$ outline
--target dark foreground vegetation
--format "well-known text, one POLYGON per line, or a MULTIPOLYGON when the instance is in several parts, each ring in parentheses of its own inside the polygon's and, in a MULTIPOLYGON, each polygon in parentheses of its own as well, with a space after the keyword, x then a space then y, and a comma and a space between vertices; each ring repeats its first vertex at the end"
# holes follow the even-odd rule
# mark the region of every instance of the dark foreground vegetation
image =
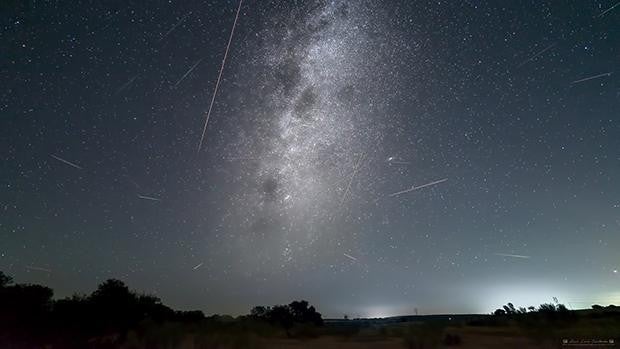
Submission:
POLYGON ((66 348, 107 349, 115 348, 130 349, 283 348, 409 348, 414 349, 437 348, 557 348, 579 340, 597 340, 597 345, 579 347, 613 347, 620 333, 620 307, 596 305, 586 310, 570 310, 558 302, 543 304, 538 307, 518 308, 509 303, 489 315, 451 315, 403 316, 379 319, 339 319, 323 320, 320 313, 306 301, 295 301, 287 305, 257 306, 247 315, 236 317, 214 315, 207 317, 200 311, 176 311, 165 305, 156 297, 131 291, 122 281, 112 279, 104 282, 90 295, 80 295, 58 300, 53 300, 53 291, 48 287, 37 285, 14 284, 11 278, 0 272, 0 348, 15 349, 45 348, 50 349, 66 348))
POLYGON ((102 282, 91 295, 75 295, 69 298, 53 300, 53 290, 42 285, 13 284, 12 279, 0 271, 0 348, 161 348, 175 348, 190 336, 194 342, 201 344, 205 348, 222 347, 227 345, 235 347, 246 347, 253 336, 263 335, 267 336, 278 335, 282 332, 288 337, 303 335, 312 328, 324 325, 322 317, 307 301, 295 301, 287 305, 278 305, 271 307, 259 306, 252 309, 251 314, 234 319, 229 316, 205 316, 202 311, 176 311, 165 305, 157 297, 132 291, 121 281, 113 279, 102 282))

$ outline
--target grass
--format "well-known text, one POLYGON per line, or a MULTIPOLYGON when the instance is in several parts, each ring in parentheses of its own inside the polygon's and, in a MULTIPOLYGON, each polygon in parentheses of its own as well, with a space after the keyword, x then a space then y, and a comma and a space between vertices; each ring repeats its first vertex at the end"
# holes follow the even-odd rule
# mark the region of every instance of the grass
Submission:
POLYGON ((420 349, 441 348, 483 349, 488 348, 516 349, 525 348, 560 348, 562 338, 597 338, 601 339, 616 338, 620 333, 620 315, 602 316, 581 315, 567 318, 548 318, 541 316, 526 316, 514 318, 505 318, 485 324, 478 321, 471 323, 465 321, 459 322, 436 321, 381 324, 362 324, 343 327, 331 326, 318 327, 307 325, 293 327, 289 332, 290 337, 280 328, 261 322, 246 320, 224 321, 206 321, 199 323, 157 323, 146 321, 121 340, 122 345, 106 346, 102 339, 99 348, 144 349, 263 349, 272 348, 293 349, 316 348, 324 349, 339 348, 347 349, 394 348, 420 349))

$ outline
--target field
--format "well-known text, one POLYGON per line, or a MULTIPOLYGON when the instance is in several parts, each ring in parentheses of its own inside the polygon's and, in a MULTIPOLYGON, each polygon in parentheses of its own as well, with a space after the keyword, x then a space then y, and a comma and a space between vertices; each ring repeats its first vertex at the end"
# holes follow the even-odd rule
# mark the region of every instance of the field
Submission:
MULTIPOLYGON (((333 349, 407 348, 412 349, 445 348, 481 349, 490 348, 514 349, 531 348, 562 348, 562 339, 597 339, 606 341, 613 338, 617 338, 620 333, 620 317, 616 314, 592 314, 584 312, 567 318, 547 318, 531 316, 518 319, 507 317, 482 316, 477 320, 430 320, 399 322, 377 320, 370 323, 364 320, 335 323, 328 323, 322 327, 293 328, 289 337, 283 332, 275 328, 266 327, 258 328, 251 326, 239 327, 232 322, 216 331, 207 329, 203 332, 196 328, 187 334, 187 329, 177 328, 173 332, 155 328, 151 331, 167 338, 163 341, 153 338, 149 346, 144 340, 128 344, 121 348, 167 348, 190 349, 215 348, 257 348, 303 349, 308 348, 333 349)), ((597 348, 614 346, 598 344, 597 348)), ((580 348, 595 347, 583 344, 580 348)))

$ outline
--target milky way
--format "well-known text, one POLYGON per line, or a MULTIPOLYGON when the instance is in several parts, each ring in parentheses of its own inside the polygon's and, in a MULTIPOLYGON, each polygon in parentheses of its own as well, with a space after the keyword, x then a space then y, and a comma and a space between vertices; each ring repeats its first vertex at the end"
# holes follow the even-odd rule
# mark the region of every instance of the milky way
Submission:
POLYGON ((261 245, 256 240, 275 240, 264 247, 268 250, 257 252, 278 263, 295 264, 297 256, 317 255, 315 244, 321 237, 330 241, 343 240, 343 235, 333 229, 334 224, 350 214, 348 200, 355 200, 367 195, 367 190, 349 194, 355 171, 369 171, 360 161, 363 154, 374 151, 381 138, 380 128, 375 124, 385 122, 377 116, 375 102, 367 96, 377 92, 383 84, 368 84, 373 78, 385 72, 379 65, 381 56, 377 53, 381 38, 371 39, 372 32, 379 30, 378 25, 370 23, 380 18, 378 12, 371 12, 367 5, 344 2, 329 2, 324 4, 301 7, 273 19, 274 22, 285 22, 278 30, 266 29, 257 35, 270 36, 269 44, 258 48, 260 59, 256 62, 260 69, 269 72, 261 86, 266 92, 262 102, 258 107, 263 111, 267 131, 259 132, 247 137, 261 140, 262 146, 257 150, 246 144, 238 157, 256 159, 250 176, 257 180, 255 189, 244 193, 239 199, 241 213, 254 212, 244 219, 247 231, 254 236, 246 241, 253 246, 261 245), (375 18, 369 18, 369 13, 374 13, 375 18))

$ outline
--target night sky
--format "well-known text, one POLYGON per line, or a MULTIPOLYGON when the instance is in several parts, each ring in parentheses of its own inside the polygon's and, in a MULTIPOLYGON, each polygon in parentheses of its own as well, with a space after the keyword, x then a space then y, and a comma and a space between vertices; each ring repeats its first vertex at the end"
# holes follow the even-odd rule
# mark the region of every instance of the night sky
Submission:
POLYGON ((243 1, 200 152, 199 142, 239 3, 235 1, 2 1, 0 4, 0 269, 20 281, 52 286, 57 297, 92 292, 106 278, 120 278, 134 289, 158 295, 164 303, 179 309, 200 309, 209 314, 245 314, 255 305, 281 304, 305 298, 327 317, 414 314, 488 312, 509 301, 521 306, 537 305, 555 298, 573 308, 620 302, 620 79, 620 8, 616 0, 526 1, 303 1, 249 0, 243 1))

